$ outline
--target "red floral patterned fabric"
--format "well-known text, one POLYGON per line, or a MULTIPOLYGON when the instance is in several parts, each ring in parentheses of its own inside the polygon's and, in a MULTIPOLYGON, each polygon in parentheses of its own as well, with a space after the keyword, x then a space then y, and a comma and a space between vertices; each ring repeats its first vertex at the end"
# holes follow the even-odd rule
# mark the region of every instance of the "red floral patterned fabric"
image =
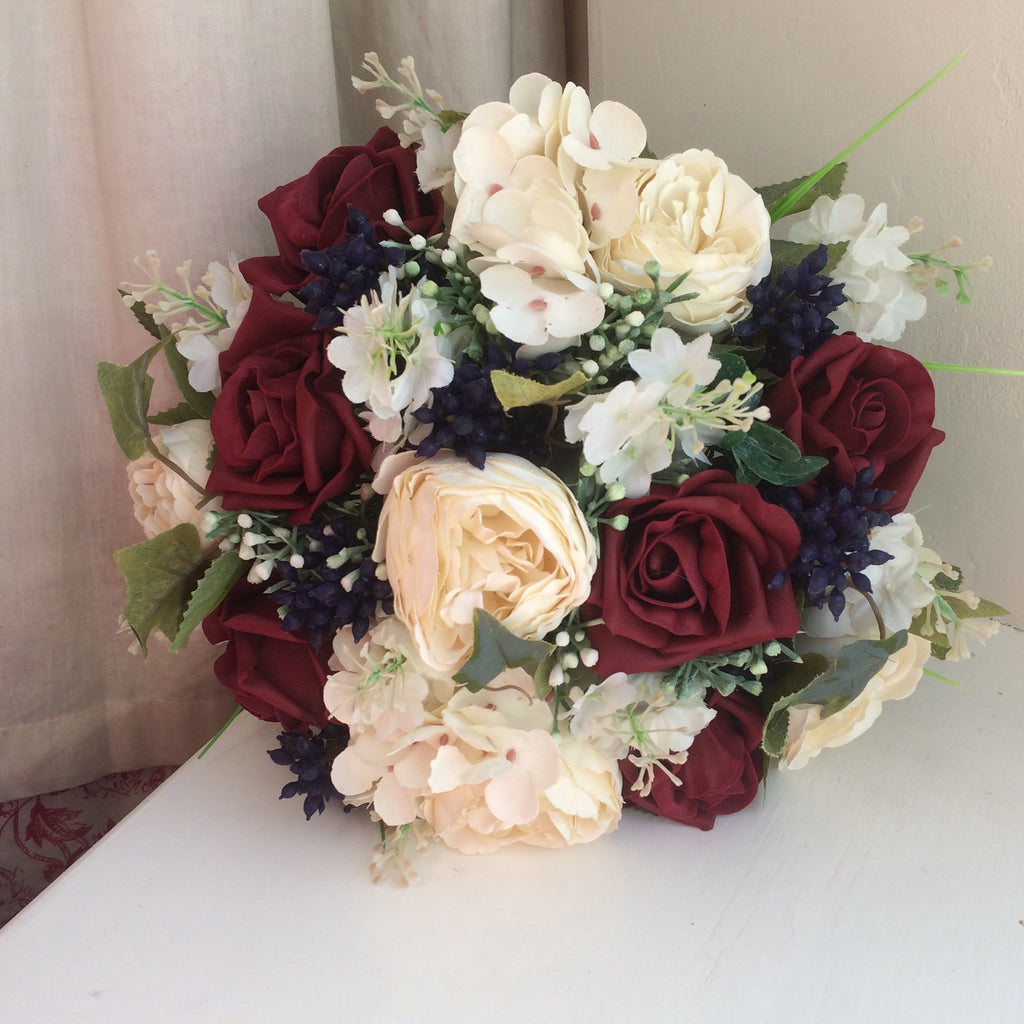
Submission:
POLYGON ((53 793, 0 803, 0 926, 5 924, 61 873, 148 795, 172 774, 174 767, 163 766, 109 775, 85 785, 53 793))

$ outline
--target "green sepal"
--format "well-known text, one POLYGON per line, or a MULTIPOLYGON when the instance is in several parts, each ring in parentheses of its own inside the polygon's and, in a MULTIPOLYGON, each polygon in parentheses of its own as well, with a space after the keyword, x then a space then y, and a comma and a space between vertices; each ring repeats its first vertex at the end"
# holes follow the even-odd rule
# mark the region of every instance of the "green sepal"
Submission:
POLYGON ((813 478, 827 465, 827 459, 817 456, 803 456, 797 446, 777 428, 756 419, 751 424, 749 431, 729 431, 717 443, 717 447, 727 450, 736 462, 736 477, 739 482, 756 484, 762 481, 783 486, 796 486, 813 478))
POLYGON ((765 722, 762 746, 767 755, 778 757, 784 749, 789 723, 789 708, 795 704, 816 704, 822 708, 822 718, 827 717, 845 708, 862 693, 868 682, 875 676, 890 657, 905 646, 908 637, 907 630, 901 630, 885 640, 861 640, 842 648, 836 659, 826 659, 819 655, 804 657, 804 662, 793 666, 796 671, 787 682, 811 676, 807 683, 775 700, 765 722))
MULTIPOLYGON (((836 200, 842 192, 848 165, 842 161, 834 166, 805 192, 786 213, 791 214, 802 212, 810 208, 819 197, 824 195, 836 200)), ((786 197, 802 187, 812 174, 791 181, 755 188, 769 212, 786 197)))
POLYGON ((465 686, 472 692, 479 691, 506 669, 539 664, 552 652, 553 645, 543 641, 526 640, 509 631, 496 619, 481 608, 476 608, 473 616, 474 644, 471 656, 459 671, 453 677, 456 683, 465 686))
POLYGON ((247 571, 246 564, 233 549, 218 556, 209 566, 190 595, 176 635, 170 647, 172 652, 180 650, 186 646, 189 635, 203 620, 219 606, 233 586, 247 571))
POLYGON ((123 613, 145 654, 147 638, 155 627, 173 643, 179 632, 183 611, 206 563, 197 530, 190 524, 180 524, 148 540, 116 552, 114 558, 128 586, 129 596, 123 613))
POLYGON ((444 109, 436 114, 436 118, 443 132, 447 132, 452 127, 460 123, 466 119, 467 115, 466 113, 449 109, 444 109))
POLYGON ((148 410, 153 381, 148 372, 149 365, 162 347, 161 342, 148 349, 133 362, 125 366, 108 362, 99 362, 97 369, 97 378, 101 393, 107 406, 114 435, 126 457, 131 460, 141 457, 146 451, 149 440, 147 420, 148 410))
POLYGON ((551 384, 546 384, 502 370, 491 370, 490 381, 497 397, 506 411, 513 408, 551 403, 567 394, 579 391, 589 382, 590 378, 580 370, 565 379, 551 384))

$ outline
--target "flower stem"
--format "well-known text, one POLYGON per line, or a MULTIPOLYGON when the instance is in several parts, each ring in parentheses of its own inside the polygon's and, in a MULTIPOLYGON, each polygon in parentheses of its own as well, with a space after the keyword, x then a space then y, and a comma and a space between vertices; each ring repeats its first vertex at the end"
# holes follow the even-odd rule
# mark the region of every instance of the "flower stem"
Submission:
POLYGON ((968 365, 927 362, 921 363, 928 371, 949 371, 1007 376, 1024 376, 1024 370, 1014 369, 966 366, 968 365))
POLYGON ((223 734, 242 711, 242 707, 238 706, 234 710, 229 718, 208 743, 197 755, 197 760, 202 758, 212 747, 223 734))

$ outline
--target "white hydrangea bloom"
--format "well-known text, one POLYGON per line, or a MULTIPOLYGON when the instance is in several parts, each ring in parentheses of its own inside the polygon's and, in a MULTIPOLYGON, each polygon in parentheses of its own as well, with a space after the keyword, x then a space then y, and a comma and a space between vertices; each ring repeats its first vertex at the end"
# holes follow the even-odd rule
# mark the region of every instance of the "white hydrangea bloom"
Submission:
POLYGON ((826 196, 819 197, 804 217, 793 224, 788 235, 791 241, 811 244, 848 242, 846 251, 831 276, 843 287, 848 300, 831 315, 839 331, 852 331, 866 341, 897 342, 908 323, 920 319, 926 311, 926 301, 911 270, 915 263, 901 250, 911 236, 906 227, 887 225, 887 204, 878 204, 866 218, 863 197, 850 193, 833 200, 826 196))

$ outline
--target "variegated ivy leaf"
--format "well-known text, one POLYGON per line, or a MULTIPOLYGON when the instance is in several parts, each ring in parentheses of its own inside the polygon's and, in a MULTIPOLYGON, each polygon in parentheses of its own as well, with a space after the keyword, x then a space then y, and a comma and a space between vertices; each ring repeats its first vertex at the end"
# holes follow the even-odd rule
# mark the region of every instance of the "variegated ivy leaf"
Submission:
POLYGON ((861 694, 867 684, 878 672, 889 658, 907 644, 907 630, 902 630, 883 640, 861 640, 842 648, 835 660, 816 655, 805 656, 803 664, 794 664, 788 673, 781 675, 787 690, 795 683, 796 688, 775 700, 765 722, 762 748, 768 756, 780 756, 785 745, 789 722, 789 708, 795 704, 816 704, 821 706, 823 718, 842 710, 861 694))
POLYGON ((534 665, 543 661, 553 649, 553 645, 542 641, 532 641, 521 638, 507 629, 495 618, 480 607, 474 610, 474 644, 471 656, 453 678, 456 683, 466 686, 471 692, 478 692, 506 669, 534 665))

